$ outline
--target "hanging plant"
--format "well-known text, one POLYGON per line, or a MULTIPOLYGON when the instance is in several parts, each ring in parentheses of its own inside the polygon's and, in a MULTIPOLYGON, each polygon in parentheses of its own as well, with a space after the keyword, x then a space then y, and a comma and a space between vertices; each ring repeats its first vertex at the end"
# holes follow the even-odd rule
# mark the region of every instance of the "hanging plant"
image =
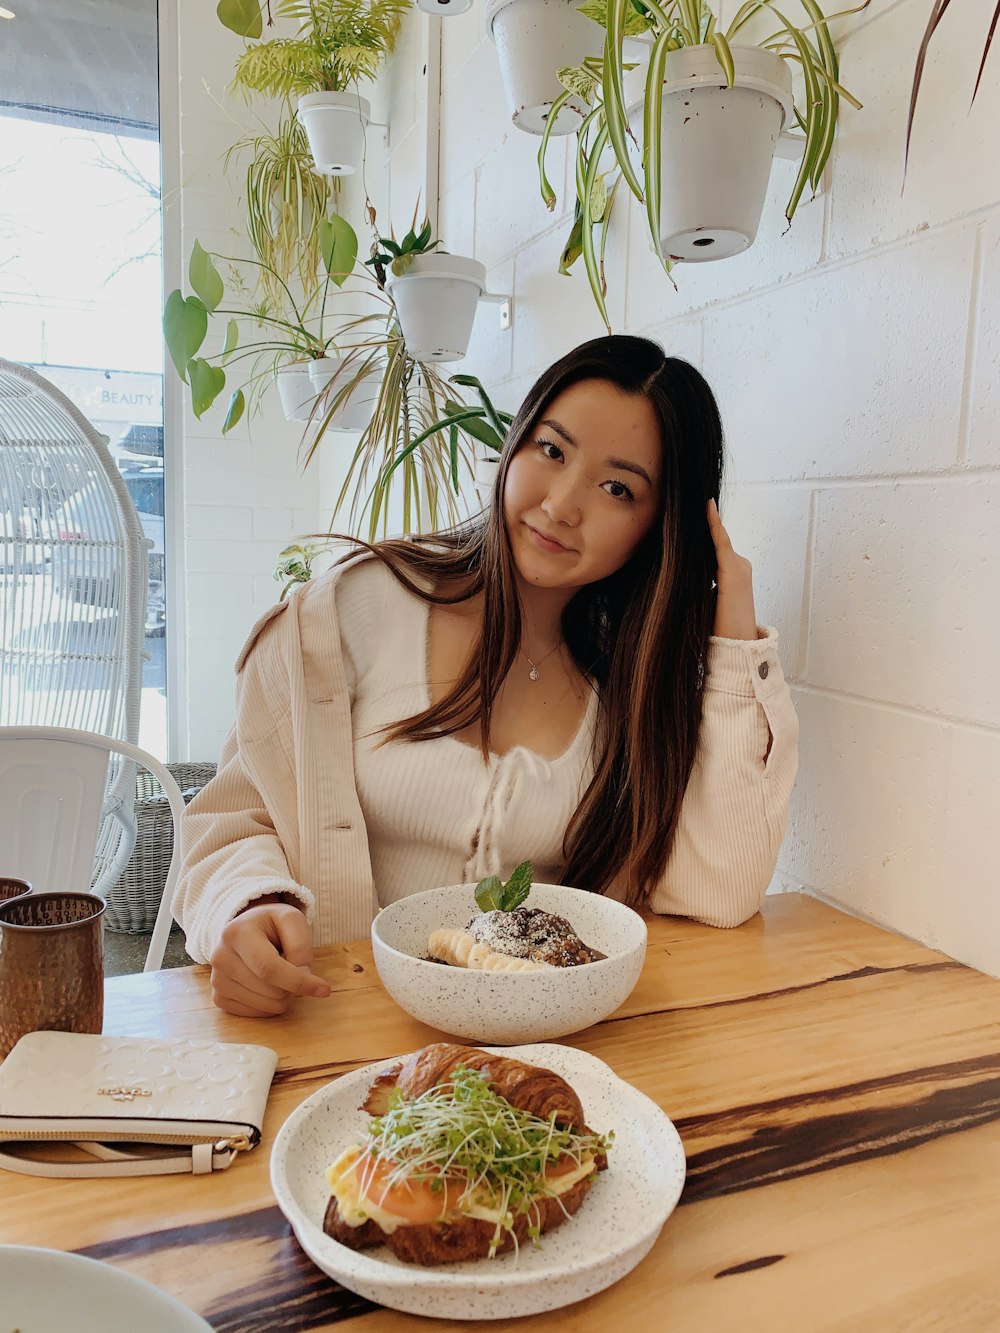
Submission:
POLYGON ((406 342, 416 360, 438 362, 460 360, 467 351, 478 303, 485 289, 486 267, 474 259, 451 255, 446 252, 434 253, 442 242, 431 240, 431 223, 426 219, 418 233, 415 212, 411 227, 401 243, 397 243, 393 236, 377 238, 372 256, 366 263, 374 268, 379 286, 387 292, 395 307, 406 342))
POLYGON ((279 305, 283 298, 281 284, 296 280, 306 292, 315 288, 319 280, 321 257, 321 222, 326 218, 335 188, 328 177, 316 173, 303 126, 295 116, 283 113, 274 132, 247 135, 227 151, 223 163, 228 170, 231 161, 248 157, 245 180, 246 231, 257 258, 263 266, 260 277, 261 289, 272 304, 279 305))
MULTIPOLYGON (((307 134, 316 170, 325 175, 350 175, 357 170, 364 153, 364 131, 371 118, 370 104, 356 92, 358 81, 373 78, 394 47, 402 15, 411 8, 411 0, 273 0, 275 15, 299 21, 296 37, 271 38, 248 45, 236 63, 234 86, 248 96, 255 94, 286 99, 297 98, 298 114, 307 134)), ((256 20, 252 15, 253 4, 248 0, 219 15, 224 24, 242 36, 261 38, 264 27, 262 13, 266 9, 268 26, 272 26, 271 0, 256 5, 256 20)))
POLYGON ((218 11, 222 24, 246 39, 262 38, 264 12, 267 16, 267 27, 273 26, 272 9, 275 17, 296 20, 301 24, 295 37, 270 38, 248 46, 237 61, 234 86, 247 94, 254 93, 283 98, 314 92, 341 92, 352 88, 361 79, 374 77, 394 46, 402 15, 412 8, 411 0, 266 0, 264 5, 252 0, 226 6, 220 5, 218 11))
POLYGON ((247 405, 259 397, 281 365, 326 356, 336 342, 326 313, 330 287, 341 288, 355 266, 358 240, 348 221, 335 214, 318 225, 324 278, 306 299, 298 301, 277 272, 257 260, 230 260, 232 299, 224 304, 227 289, 214 261, 223 257, 204 250, 196 240, 189 261, 189 282, 193 293, 187 297, 178 289, 170 293, 165 304, 163 322, 166 345, 181 379, 190 386, 193 411, 200 420, 226 388, 227 370, 240 365, 242 383, 232 392, 221 430, 224 435, 239 422, 247 405), (248 267, 256 283, 258 274, 265 273, 283 294, 283 302, 277 308, 265 299, 240 302, 239 297, 252 291, 240 271, 248 267), (198 356, 209 331, 210 319, 227 319, 221 350, 208 356, 198 356), (250 328, 249 341, 241 340, 241 324, 250 328))
MULTIPOLYGON (((724 32, 706 0, 606 0, 588 0, 581 10, 605 29, 602 55, 558 72, 565 91, 553 106, 552 118, 569 98, 584 98, 590 109, 578 133, 575 178, 577 206, 572 232, 563 254, 563 272, 582 254, 594 300, 609 331, 603 253, 617 188, 621 179, 644 206, 649 238, 667 273, 674 262, 726 257, 748 247, 755 239, 777 136, 795 125, 802 132, 802 155, 784 215, 790 223, 806 189, 816 190, 832 149, 842 99, 860 110, 860 102, 839 83, 839 63, 828 25, 832 19, 861 11, 870 1, 826 17, 815 0, 801 0, 808 22, 796 26, 769 0, 745 0, 724 32), (753 19, 773 12, 781 26, 755 46, 735 43, 753 19), (642 54, 642 90, 628 98, 625 77, 640 61, 626 60, 626 50, 642 54), (792 101, 791 65, 800 72, 805 95, 798 106, 792 101), (736 210, 731 210, 730 187, 737 183, 743 190, 736 210), (702 195, 688 206, 683 191, 700 186, 702 195), (719 132, 704 134, 714 121, 719 132)), ((544 168, 550 135, 544 134, 538 154, 541 194, 550 210, 557 200, 544 168)))

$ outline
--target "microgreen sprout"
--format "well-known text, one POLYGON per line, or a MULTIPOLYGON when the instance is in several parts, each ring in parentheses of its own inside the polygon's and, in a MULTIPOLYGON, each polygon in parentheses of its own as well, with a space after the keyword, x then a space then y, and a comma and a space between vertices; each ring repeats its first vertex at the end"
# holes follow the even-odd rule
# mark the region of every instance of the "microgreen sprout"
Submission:
POLYGON ((390 1188, 407 1181, 428 1183, 433 1192, 442 1194, 443 1213, 449 1197, 460 1207, 478 1205, 501 1215, 491 1241, 490 1256, 495 1254, 505 1233, 512 1234, 517 1217, 535 1212, 527 1233, 536 1245, 540 1233, 536 1199, 559 1196, 548 1171, 571 1160, 576 1167, 609 1151, 614 1134, 583 1133, 556 1123, 556 1112, 546 1119, 515 1107, 492 1089, 483 1073, 460 1065, 449 1077, 416 1098, 406 1098, 397 1090, 391 1095, 386 1113, 372 1119, 364 1149, 372 1163, 381 1160, 391 1167, 385 1180, 390 1188))

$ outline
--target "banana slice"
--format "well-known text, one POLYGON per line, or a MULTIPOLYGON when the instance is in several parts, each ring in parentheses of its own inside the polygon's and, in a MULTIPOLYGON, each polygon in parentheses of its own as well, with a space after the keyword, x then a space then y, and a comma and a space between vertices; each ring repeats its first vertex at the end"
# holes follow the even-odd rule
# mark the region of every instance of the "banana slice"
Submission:
POLYGON ((514 957, 496 952, 474 938, 462 929, 439 929, 430 935, 428 943, 428 955, 450 964, 476 970, 504 972, 530 972, 553 969, 551 964, 514 957))

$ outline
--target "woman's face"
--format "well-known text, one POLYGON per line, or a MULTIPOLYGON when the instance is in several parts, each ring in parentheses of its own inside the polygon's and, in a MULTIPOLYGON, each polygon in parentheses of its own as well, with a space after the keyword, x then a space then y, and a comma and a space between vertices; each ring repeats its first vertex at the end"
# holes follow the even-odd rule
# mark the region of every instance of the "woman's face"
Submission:
POLYGON ((527 583, 539 587, 576 589, 605 578, 624 566, 659 517, 661 450, 659 420, 646 397, 627 394, 605 380, 586 380, 569 387, 554 399, 509 461, 502 502, 517 572, 527 583))

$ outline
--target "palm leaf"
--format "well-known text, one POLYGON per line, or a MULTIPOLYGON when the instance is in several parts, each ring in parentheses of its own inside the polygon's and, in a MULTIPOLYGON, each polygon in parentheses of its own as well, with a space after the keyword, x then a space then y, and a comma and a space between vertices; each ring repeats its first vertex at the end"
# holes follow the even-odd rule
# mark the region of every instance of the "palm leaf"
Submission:
POLYGON ((987 36, 971 101, 974 102, 978 92, 983 72, 1000 16, 1000 0, 998 1, 987 36))
POLYGON ((933 8, 918 51, 908 111, 904 156, 904 180, 906 172, 915 110, 925 64, 928 47, 936 29, 949 5, 950 0, 934 0, 933 8))

